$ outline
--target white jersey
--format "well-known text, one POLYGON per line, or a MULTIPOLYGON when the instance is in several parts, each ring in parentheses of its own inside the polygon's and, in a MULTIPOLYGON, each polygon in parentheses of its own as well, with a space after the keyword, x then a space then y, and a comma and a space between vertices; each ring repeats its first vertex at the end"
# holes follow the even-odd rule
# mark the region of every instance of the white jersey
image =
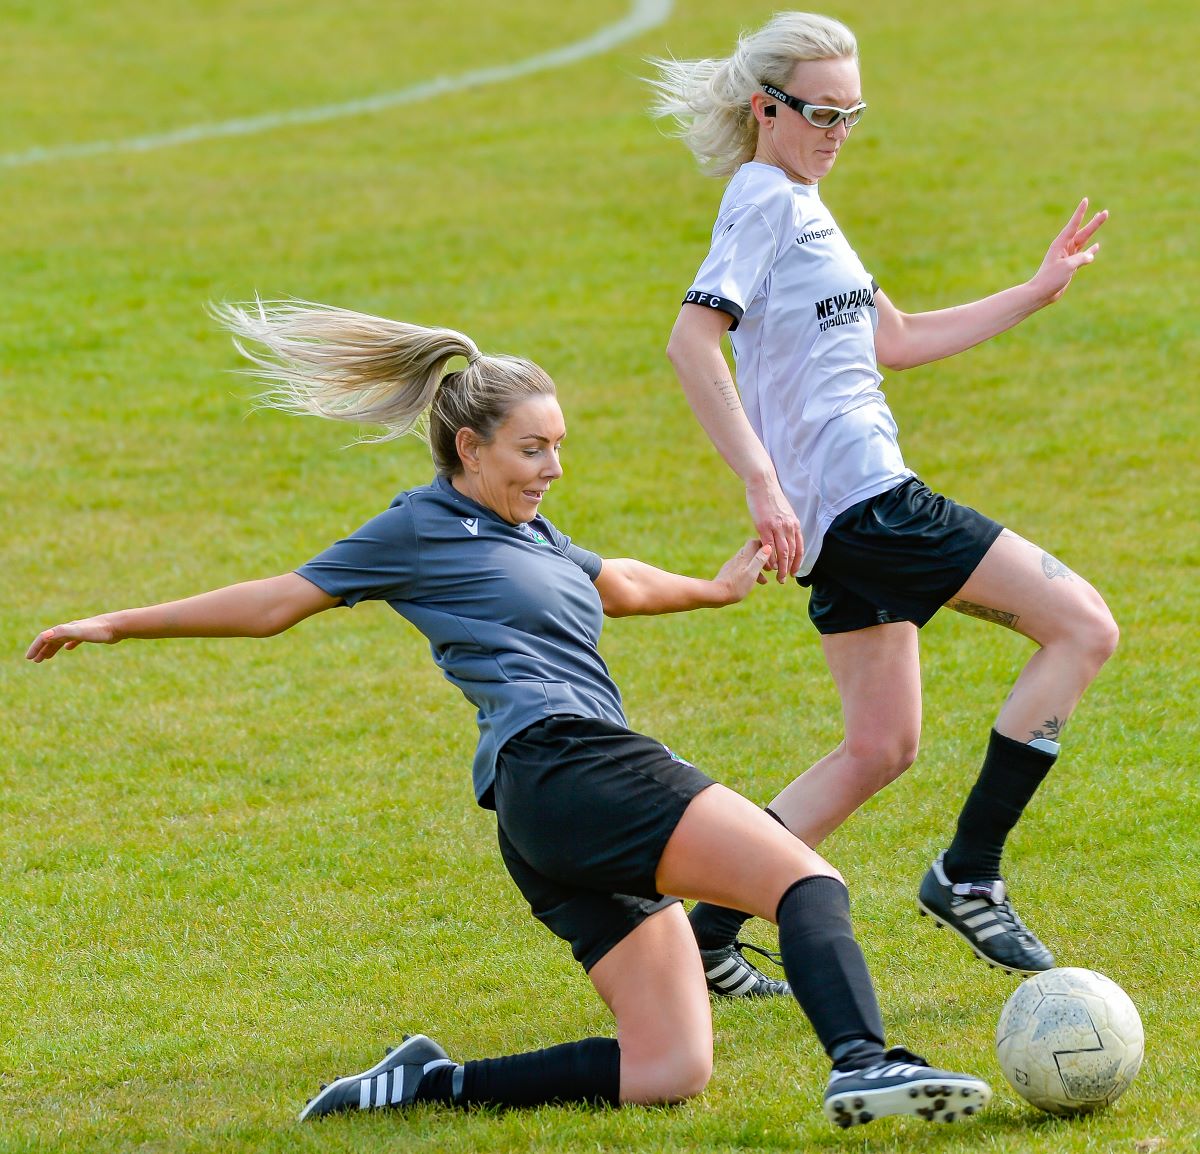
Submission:
POLYGON ((914 474, 904 464, 897 440, 897 427, 881 390, 873 338, 878 319, 874 301, 876 285, 819 198, 817 186, 793 183, 778 167, 750 161, 729 182, 713 232, 712 246, 684 302, 719 309, 734 318, 730 334, 742 404, 753 429, 769 453, 784 492, 800 521, 806 547, 799 575, 810 572, 829 522, 850 506, 888 490, 914 474))

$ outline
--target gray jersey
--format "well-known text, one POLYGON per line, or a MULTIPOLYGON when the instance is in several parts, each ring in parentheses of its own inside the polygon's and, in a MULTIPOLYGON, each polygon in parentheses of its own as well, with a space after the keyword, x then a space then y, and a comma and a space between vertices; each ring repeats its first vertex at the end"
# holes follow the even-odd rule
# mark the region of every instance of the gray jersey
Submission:
POLYGON ((728 185, 713 232, 712 247, 684 301, 725 312, 734 319, 729 338, 736 358, 737 384, 749 422, 771 457, 783 490, 800 520, 806 546, 800 574, 808 574, 819 553, 825 529, 838 514, 855 504, 892 488, 912 474, 903 462, 894 421, 881 390, 874 345, 876 286, 820 199, 817 186, 794 183, 775 166, 752 161, 742 166, 728 185))
POLYGON ((627 726, 619 693, 597 648, 603 620, 601 601, 593 584, 602 567, 601 557, 577 546, 542 517, 515 526, 458 492, 447 478, 437 477, 431 485, 401 493, 386 510, 297 570, 305 579, 351 606, 364 599, 385 600, 429 640, 435 662, 476 708, 480 737, 473 768, 475 796, 489 808, 497 752, 509 738, 543 717, 566 714, 602 718, 627 726))

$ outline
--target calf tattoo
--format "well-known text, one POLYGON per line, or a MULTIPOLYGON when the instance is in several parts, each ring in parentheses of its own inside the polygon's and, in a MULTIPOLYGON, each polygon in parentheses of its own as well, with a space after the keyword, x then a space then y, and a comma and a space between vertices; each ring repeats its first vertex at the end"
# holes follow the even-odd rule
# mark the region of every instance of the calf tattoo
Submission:
POLYGON ((1041 565, 1044 574, 1050 581, 1058 578, 1071 579, 1074 575, 1068 567, 1048 553, 1042 552, 1041 565))
POLYGON ((1002 625, 1012 629, 1016 628, 1019 618, 1017 614, 999 610, 970 602, 957 598, 953 598, 947 603, 948 607, 966 615, 989 622, 1002 625))
POLYGON ((1035 729, 1030 731, 1030 740, 1043 739, 1058 742, 1066 723, 1066 719, 1061 719, 1056 716, 1042 722, 1043 729, 1035 729))

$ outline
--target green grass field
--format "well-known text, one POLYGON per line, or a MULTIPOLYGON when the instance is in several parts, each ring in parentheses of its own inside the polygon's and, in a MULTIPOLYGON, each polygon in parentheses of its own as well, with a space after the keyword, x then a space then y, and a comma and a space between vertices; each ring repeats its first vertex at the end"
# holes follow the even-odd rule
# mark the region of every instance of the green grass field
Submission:
MULTIPOLYGON (((457 1057, 487 1056, 611 1031, 611 1022, 566 948, 530 919, 495 852, 492 817, 471 803, 472 712, 434 670, 422 639, 381 605, 327 614, 274 641, 138 643, 66 654, 38 668, 21 657, 37 630, 61 620, 289 570, 432 472, 420 443, 347 448, 348 428, 248 411, 232 348, 204 315, 208 300, 293 295, 469 331, 486 349, 531 355, 556 377, 572 434, 548 516, 596 551, 708 575, 751 530, 740 490, 693 420, 662 351, 682 293, 704 252, 720 190, 644 114, 643 55, 719 55, 775 6, 693 0, 630 41, 573 65, 343 118, 159 147, 71 156, 61 150, 361 99, 542 54, 625 17, 625 0, 456 5, 206 0, 167 5, 14 0, 0 9, 0 469, 0 638, 0 1152, 740 1150, 1188 1152, 1200 1146, 1195 965, 1200 948, 1196 471, 1196 8, 1183 0, 862 4, 838 11, 859 33, 869 111, 823 193, 890 298, 911 311, 959 302, 1028 277, 1081 194, 1112 210, 1100 257, 1060 304, 978 351, 888 380, 908 459, 926 480, 1046 546, 1102 589, 1123 628, 1123 644, 1074 717, 1062 762, 1012 841, 1008 861, 1022 910, 1066 963, 1100 968, 1129 990, 1147 1027, 1147 1061, 1133 1089, 1110 1112, 1067 1123, 1039 1115, 1006 1087, 992 1054, 993 1023, 1013 985, 915 916, 915 883, 945 840, 995 712, 1029 647, 1018 637, 945 613, 924 632, 927 731, 919 764, 823 847, 845 874, 892 1035, 941 1064, 979 1070, 998 1091, 991 1111, 962 1128, 890 1121, 841 1134, 818 1113, 826 1065, 794 1005, 715 1005, 717 1072, 707 1093, 683 1108, 354 1117, 300 1127, 294 1115, 321 1080, 368 1064, 403 1032, 429 1031, 457 1057)), ((728 611, 610 624, 604 645, 634 722, 761 802, 840 738, 838 709, 800 591, 770 586, 728 611)))

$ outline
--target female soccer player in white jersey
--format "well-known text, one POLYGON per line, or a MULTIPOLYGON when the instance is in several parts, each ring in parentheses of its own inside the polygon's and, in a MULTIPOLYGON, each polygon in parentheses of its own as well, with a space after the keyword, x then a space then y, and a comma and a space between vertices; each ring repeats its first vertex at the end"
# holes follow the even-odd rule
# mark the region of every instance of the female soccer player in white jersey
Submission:
POLYGON ((285 409, 386 426, 395 437, 426 417, 436 473, 433 483, 402 493, 381 514, 295 571, 166 604, 111 613, 52 627, 37 636, 27 655, 39 662, 86 642, 112 643, 128 638, 271 636, 322 610, 384 599, 429 639, 435 662, 479 711, 474 783, 478 804, 496 811, 501 857, 536 917, 567 942, 616 1018, 617 1038, 590 1038, 536 1051, 457 1064, 423 1033, 409 1038, 368 1069, 330 1082, 304 1107, 301 1120, 341 1111, 405 1107, 411 1104, 525 1106, 554 1101, 656 1103, 679 1101, 702 1091, 712 1071, 712 1029, 708 990, 693 933, 674 894, 734 904, 778 922, 784 969, 832 1064, 824 1099, 826 1117, 843 1128, 889 1114, 951 1122, 986 1105, 991 1090, 977 1077, 935 1069, 899 1046, 886 1050, 873 984, 852 932, 846 888, 834 868, 751 804, 660 744, 627 728, 621 697, 597 649, 603 616, 664 613, 739 602, 759 580, 770 551, 750 541, 709 581, 684 577, 629 559, 603 559, 573 543, 542 516, 541 505, 562 472, 559 453, 566 432, 553 381, 529 360, 483 354, 467 336, 339 310, 298 304, 248 310, 228 306, 219 313, 244 342, 260 341, 263 352, 250 354, 276 388, 270 399, 285 409))
MULTIPOLYGON (((956 832, 919 885, 919 908, 962 936, 980 958, 1024 974, 1053 967, 1052 954, 1021 921, 1008 900, 1000 862, 1005 840, 1054 762, 1065 721, 1117 643, 1117 628, 1099 593, 1048 553, 973 510, 930 491, 904 463, 877 364, 899 370, 953 355, 1001 333, 1062 296, 1078 269, 1094 260, 1103 211, 1084 223, 1088 202, 1079 205, 1029 281, 968 304, 935 312, 901 313, 868 273, 820 198, 819 189, 865 110, 855 38, 841 22, 789 11, 741 40, 726 60, 657 61, 655 114, 670 117, 704 169, 729 181, 712 234, 711 248, 684 300, 667 351, 693 410, 719 452, 744 484, 752 518, 781 582, 794 575, 811 589, 809 611, 844 706, 844 740, 772 800, 768 811, 805 842, 814 846, 915 760, 922 723, 918 631, 943 605, 1023 634, 1038 645, 995 719, 982 769, 961 810, 956 832), (736 359, 736 388, 719 347, 727 332, 736 359)), ((726 975, 738 961, 739 914, 701 905, 692 917, 704 958, 726 975)), ((780 992, 741 959, 742 988, 750 994, 780 992)))

